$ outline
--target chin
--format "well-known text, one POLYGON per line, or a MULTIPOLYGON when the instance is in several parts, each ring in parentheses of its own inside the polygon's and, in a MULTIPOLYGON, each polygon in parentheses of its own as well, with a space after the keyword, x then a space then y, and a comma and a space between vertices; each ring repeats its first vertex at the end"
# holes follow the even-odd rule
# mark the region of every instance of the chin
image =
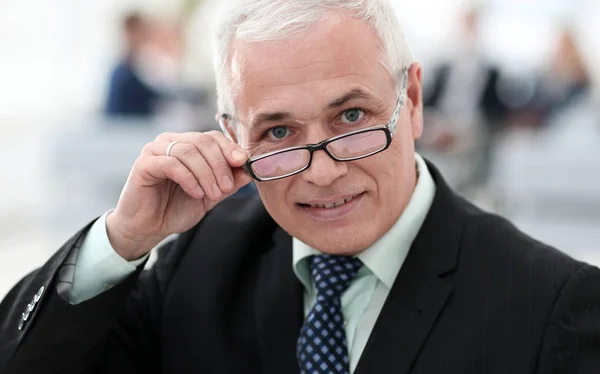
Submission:
POLYGON ((337 228, 333 229, 324 227, 307 230, 303 232, 299 232, 294 236, 303 242, 324 253, 334 255, 354 255, 359 254, 375 242, 376 238, 372 231, 363 226, 359 230, 353 227, 337 228))

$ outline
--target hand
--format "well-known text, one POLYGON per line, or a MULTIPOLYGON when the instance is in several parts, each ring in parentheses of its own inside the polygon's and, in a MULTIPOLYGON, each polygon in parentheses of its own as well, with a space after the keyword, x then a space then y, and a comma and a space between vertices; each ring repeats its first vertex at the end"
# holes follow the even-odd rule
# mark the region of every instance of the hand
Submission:
POLYGON ((168 133, 162 134, 153 141, 145 145, 139 157, 134 164, 116 207, 107 217, 107 230, 109 239, 115 251, 125 259, 130 261, 142 257, 169 235, 186 231, 198 223, 209 210, 252 180, 240 167, 245 163, 248 157, 246 152, 218 131, 204 133, 188 133, 184 134, 168 133), (166 156, 166 150, 172 141, 178 141, 171 149, 170 156, 166 156))

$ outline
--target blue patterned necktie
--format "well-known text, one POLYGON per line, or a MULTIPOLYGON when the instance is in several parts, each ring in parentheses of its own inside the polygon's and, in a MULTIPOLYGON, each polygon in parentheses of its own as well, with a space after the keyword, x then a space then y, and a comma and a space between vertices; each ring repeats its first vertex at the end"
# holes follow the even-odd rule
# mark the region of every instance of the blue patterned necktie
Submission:
POLYGON ((349 360, 347 342, 341 305, 341 295, 347 289, 361 267, 362 263, 359 259, 343 256, 317 255, 310 258, 310 265, 317 294, 316 303, 309 313, 302 327, 297 346, 297 357, 301 374, 313 374, 330 373, 349 374, 349 360))

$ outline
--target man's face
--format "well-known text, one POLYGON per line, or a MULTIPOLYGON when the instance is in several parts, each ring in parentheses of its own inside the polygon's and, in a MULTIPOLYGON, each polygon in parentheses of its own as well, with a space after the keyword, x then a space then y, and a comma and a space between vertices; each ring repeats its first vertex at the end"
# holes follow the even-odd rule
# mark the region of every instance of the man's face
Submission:
MULTIPOLYGON (((235 41, 232 47, 232 66, 234 81, 238 89, 235 102, 238 119, 237 142, 253 156, 289 147, 314 143, 355 130, 388 123, 398 98, 395 80, 378 60, 380 55, 377 37, 365 23, 340 13, 320 23, 306 32, 281 42, 250 43, 235 41)), ((257 183, 258 190, 266 208, 275 221, 292 236, 323 252, 334 254, 356 254, 371 245, 391 228, 406 206, 416 183, 414 140, 420 136, 422 129, 421 76, 419 65, 414 64, 409 71, 408 98, 399 118, 396 135, 390 147, 385 151, 364 159, 348 162, 336 162, 323 151, 314 152, 311 167, 300 174, 279 180, 257 183), (340 205, 332 208, 323 206, 333 204, 340 205)))

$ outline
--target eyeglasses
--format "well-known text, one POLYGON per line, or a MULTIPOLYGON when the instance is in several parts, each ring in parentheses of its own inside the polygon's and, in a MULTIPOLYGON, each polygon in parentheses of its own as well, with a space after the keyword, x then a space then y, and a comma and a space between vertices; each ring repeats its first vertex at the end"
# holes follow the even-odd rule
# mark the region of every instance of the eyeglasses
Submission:
POLYGON ((256 156, 249 159, 243 166, 247 173, 254 179, 258 181, 271 181, 289 177, 302 172, 311 166, 314 152, 322 150, 334 160, 340 162, 354 161, 375 155, 387 149, 395 136, 398 118, 401 110, 406 100, 408 75, 405 69, 403 76, 400 94, 390 121, 385 124, 355 131, 334 137, 315 144, 288 148, 256 156))

